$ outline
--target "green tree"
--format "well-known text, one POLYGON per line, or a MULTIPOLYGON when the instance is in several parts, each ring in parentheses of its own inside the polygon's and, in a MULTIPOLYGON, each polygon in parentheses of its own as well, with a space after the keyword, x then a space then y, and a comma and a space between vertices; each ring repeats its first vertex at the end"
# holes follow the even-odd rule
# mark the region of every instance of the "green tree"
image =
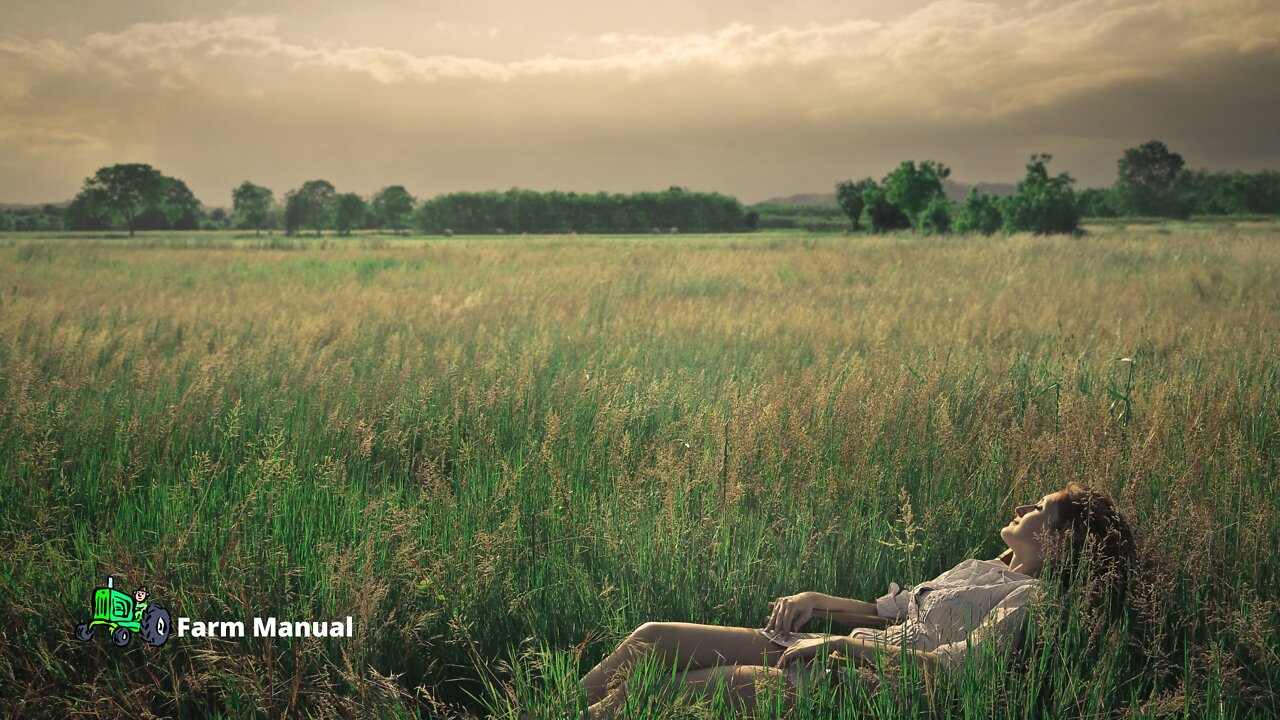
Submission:
POLYGON ((183 181, 163 175, 164 189, 158 201, 148 206, 135 218, 134 227, 138 230, 192 230, 199 229, 203 211, 198 200, 183 181))
POLYGON ((872 181, 868 181, 862 193, 863 204, 862 221, 874 232, 879 233, 910 228, 912 223, 900 207, 889 200, 886 188, 872 181))
POLYGON ((1074 233, 1079 231, 1079 212, 1071 186, 1075 182, 1067 172, 1052 178, 1047 171, 1047 163, 1052 159, 1050 154, 1032 155, 1027 168, 1027 177, 1017 185, 1016 192, 1005 201, 1004 227, 1007 232, 1027 231, 1037 234, 1074 233))
POLYGON ((65 211, 66 224, 68 229, 78 231, 95 231, 109 229, 112 213, 105 192, 99 188, 92 189, 82 189, 69 204, 65 211))
POLYGON ((261 228, 267 223, 274 200, 274 193, 269 189, 246 180, 232 191, 233 211, 239 223, 255 229, 255 234, 260 235, 261 228))
POLYGON ((990 235, 1000 230, 1003 224, 1003 218, 998 197, 982 193, 975 187, 970 192, 965 201, 956 214, 953 229, 958 233, 981 233, 985 235, 990 235))
POLYGON ((193 230, 198 229, 203 213, 200 203, 193 193, 183 181, 175 178, 165 177, 165 190, 158 204, 158 208, 163 215, 169 227, 178 230, 193 230))
POLYGON ((160 203, 168 187, 165 177, 156 169, 146 164, 135 163, 115 165, 101 168, 92 176, 85 180, 82 192, 92 194, 93 200, 103 203, 99 210, 107 212, 123 220, 131 236, 135 235, 135 219, 145 210, 160 203))
POLYGON ((868 178, 856 182, 849 180, 837 182, 836 187, 836 197, 837 203, 841 209, 851 220, 853 231, 858 231, 860 227, 859 220, 865 206, 863 194, 867 187, 874 184, 873 180, 868 178))
POLYGON ((915 224, 917 231, 927 234, 942 234, 951 232, 953 213, 953 203, 944 196, 942 197, 933 197, 921 212, 917 216, 915 224))
POLYGON ((1087 188, 1077 193, 1077 206, 1082 217, 1115 217, 1119 214, 1116 205, 1117 201, 1113 190, 1106 188, 1087 188))
POLYGON ((306 200, 295 189, 286 193, 283 214, 283 222, 287 235, 296 237, 301 231, 304 224, 306 212, 305 208, 306 200))
POLYGON ((332 221, 335 191, 334 186, 326 180, 312 180, 304 183, 302 187, 289 192, 286 196, 285 222, 290 234, 295 234, 303 228, 313 228, 317 236, 321 235, 321 230, 331 225, 332 221))
POLYGON ((1118 162, 1118 175, 1116 183, 1116 190, 1122 206, 1129 215, 1184 217, 1190 208, 1180 201, 1174 187, 1185 164, 1181 155, 1170 151, 1162 141, 1151 140, 1136 148, 1127 148, 1118 162))
POLYGON ((394 185, 382 188, 373 198, 372 203, 373 209, 383 226, 390 226, 397 235, 414 210, 415 199, 403 186, 394 185))
POLYGON ((942 181, 951 175, 949 168, 943 164, 926 160, 917 167, 914 161, 904 161, 900 166, 885 177, 882 183, 887 200, 898 207, 919 229, 918 222, 922 212, 937 198, 946 199, 942 181))
POLYGON ((346 193, 337 195, 334 202, 335 208, 334 225, 340 236, 350 236, 353 229, 362 225, 365 219, 366 205, 364 200, 354 193, 346 193))

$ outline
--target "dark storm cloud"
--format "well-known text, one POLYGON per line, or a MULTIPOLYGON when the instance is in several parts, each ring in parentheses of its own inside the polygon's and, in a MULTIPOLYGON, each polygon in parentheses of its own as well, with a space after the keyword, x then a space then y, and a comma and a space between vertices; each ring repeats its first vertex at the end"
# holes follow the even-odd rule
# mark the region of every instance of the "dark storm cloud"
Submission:
POLYGON ((343 10, 306 13, 290 4, 242 2, 219 9, 169 4, 162 21, 127 20, 79 35, 46 19, 27 17, 32 34, 0 34, 0 200, 27 201, 66 198, 98 165, 143 160, 186 180, 206 202, 225 203, 231 186, 248 177, 283 191, 313 177, 327 177, 344 190, 368 193, 387 183, 403 183, 422 196, 450 190, 512 187, 629 190, 676 183, 730 192, 752 201, 773 194, 825 189, 838 178, 881 174, 906 158, 943 160, 962 181, 1016 179, 1030 152, 1052 151, 1056 164, 1089 184, 1110 183, 1120 151, 1152 137, 1165 139, 1195 167, 1280 166, 1272 121, 1280 107, 1275 75, 1280 68, 1280 16, 1266 4, 1251 2, 1127 2, 1112 0, 1018 4, 940 0, 895 17, 876 7, 810 1, 786 15, 774 4, 687 3, 662 3, 610 16, 597 4, 551 3, 536 13, 511 3, 443 4, 435 15, 403 21, 422 9, 380 0, 384 30, 343 10))

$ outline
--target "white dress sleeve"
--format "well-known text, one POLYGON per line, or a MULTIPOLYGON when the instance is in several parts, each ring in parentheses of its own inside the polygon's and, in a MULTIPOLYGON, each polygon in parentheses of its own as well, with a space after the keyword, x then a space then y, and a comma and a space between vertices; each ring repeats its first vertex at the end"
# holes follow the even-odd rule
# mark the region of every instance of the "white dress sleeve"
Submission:
POLYGON ((982 644, 991 644, 997 647, 999 653, 1008 655, 1021 645, 1028 612, 1027 605, 1033 590, 1037 587, 1037 583, 1028 583, 1011 592, 996 605, 979 625, 970 632, 967 639, 940 645, 932 651, 937 655, 938 663, 950 671, 963 670, 971 650, 975 653, 972 658, 976 663, 982 644))
POLYGON ((902 619, 907 615, 911 592, 902 590, 897 582, 891 582, 887 593, 876 600, 876 611, 879 616, 895 621, 902 619))

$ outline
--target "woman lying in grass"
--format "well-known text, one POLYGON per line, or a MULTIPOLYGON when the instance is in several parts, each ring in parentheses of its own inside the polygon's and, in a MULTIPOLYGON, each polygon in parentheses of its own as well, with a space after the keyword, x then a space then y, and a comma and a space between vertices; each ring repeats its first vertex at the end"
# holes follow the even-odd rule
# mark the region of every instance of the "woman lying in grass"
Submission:
POLYGON ((777 599, 763 629, 670 622, 645 622, 583 678, 591 718, 611 718, 624 701, 626 671, 642 653, 656 652, 668 667, 674 662, 687 692, 709 694, 722 682, 747 713, 754 710, 757 682, 786 680, 786 702, 793 705, 798 687, 820 683, 824 674, 817 657, 834 651, 833 659, 873 667, 878 659, 895 660, 908 653, 923 665, 927 677, 939 666, 947 668, 963 664, 967 650, 989 642, 1009 653, 1020 645, 1029 599, 1047 562, 1056 562, 1053 574, 1068 583, 1079 560, 1088 553, 1094 588, 1111 587, 1111 597, 1119 597, 1134 556, 1134 543, 1128 525, 1107 495, 1072 482, 1064 489, 1015 509, 1015 516, 999 533, 1009 550, 992 560, 967 559, 933 580, 903 591, 893 582, 888 593, 872 603, 808 592, 777 599), (859 627, 847 636, 797 632, 815 614, 847 619, 862 618, 878 628, 859 627))

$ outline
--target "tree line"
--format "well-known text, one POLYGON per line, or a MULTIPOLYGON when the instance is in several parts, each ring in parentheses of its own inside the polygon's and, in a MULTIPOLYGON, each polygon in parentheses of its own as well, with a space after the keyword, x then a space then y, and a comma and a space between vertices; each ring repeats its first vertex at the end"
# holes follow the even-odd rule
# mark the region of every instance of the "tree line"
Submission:
POLYGON ((1014 232, 1025 231, 1041 234, 1078 232, 1080 213, 1071 187, 1075 180, 1068 174, 1051 175, 1046 167, 1052 158, 1046 153, 1032 156, 1026 167, 1027 175, 1018 185, 1013 195, 1006 197, 985 194, 974 188, 962 204, 953 203, 945 196, 943 182, 951 172, 943 163, 927 160, 917 165, 915 161, 905 161, 878 182, 870 178, 859 181, 843 181, 836 184, 837 203, 849 218, 855 231, 864 227, 876 233, 900 230, 913 230, 925 234, 954 232, 991 234, 999 231, 1014 232))
MULTIPOLYGON (((232 190, 232 212, 218 208, 207 213, 186 184, 144 163, 105 166, 87 179, 69 205, 0 211, 0 231, 35 231, 168 230, 229 229, 350 234, 356 230, 418 231, 430 234, 471 233, 540 233, 731 232, 754 229, 771 211, 768 207, 746 208, 735 198, 718 193, 693 192, 675 185, 664 191, 623 194, 520 190, 451 193, 420 201, 399 184, 384 187, 367 200, 354 193, 341 193, 327 180, 311 180, 277 198, 271 189, 246 181, 232 190)), ((1156 139, 1125 151, 1117 163, 1117 178, 1111 187, 1075 191, 1070 174, 1051 175, 1047 153, 1031 156, 1026 175, 1011 196, 986 195, 975 188, 961 204, 949 201, 942 187, 951 170, 939 161, 905 161, 881 179, 836 182, 836 202, 854 231, 985 232, 1077 233, 1082 218, 1131 217, 1185 218, 1194 215, 1280 214, 1280 172, 1214 172, 1186 169, 1183 158, 1156 139)))
POLYGON ((207 214, 183 181, 167 176, 149 165, 134 163, 103 167, 84 181, 81 191, 63 210, 50 205, 25 211, 0 213, 0 230, 58 230, 91 231, 122 229, 133 235, 137 230, 188 230, 205 229, 282 230, 290 235, 331 230, 346 236, 359 229, 405 232, 412 228, 428 234, 477 233, 509 233, 728 232, 745 230, 755 217, 734 198, 718 193, 694 192, 675 185, 664 191, 625 194, 549 192, 514 189, 504 192, 462 192, 446 194, 420 202, 400 184, 384 187, 367 200, 354 193, 339 193, 329 180, 309 180, 278 199, 272 189, 246 181, 232 190, 232 213, 217 209, 207 214))
POLYGON ((943 182, 951 172, 943 163, 906 161, 881 179, 845 180, 836 183, 836 201, 856 232, 864 227, 874 233, 908 229, 923 233, 962 233, 1029 232, 1042 234, 1078 232, 1083 217, 1149 217, 1183 219, 1195 215, 1280 214, 1280 171, 1263 171, 1258 173, 1187 171, 1183 158, 1157 139, 1126 150, 1117 163, 1117 179, 1111 187, 1073 191, 1074 179, 1067 173, 1052 176, 1047 167, 1052 157, 1047 154, 1033 155, 1026 167, 1027 174, 1009 197, 986 194, 974 188, 962 203, 953 203, 944 195, 943 182))

